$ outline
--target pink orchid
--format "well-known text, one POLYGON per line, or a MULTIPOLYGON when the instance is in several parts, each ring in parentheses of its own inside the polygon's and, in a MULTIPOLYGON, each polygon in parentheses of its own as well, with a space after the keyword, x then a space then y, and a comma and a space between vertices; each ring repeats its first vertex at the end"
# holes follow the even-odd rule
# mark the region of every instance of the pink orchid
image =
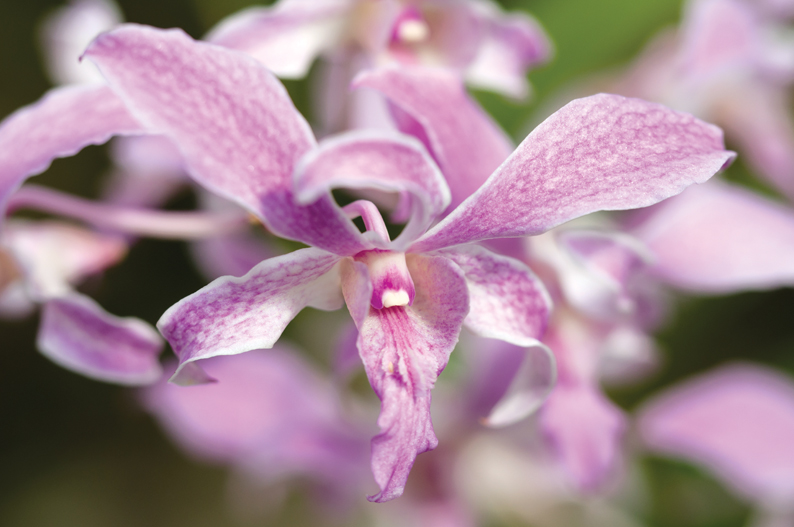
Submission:
POLYGON ((791 446, 794 441, 794 381, 788 376, 767 368, 746 364, 738 364, 724 367, 693 379, 656 396, 640 410, 638 425, 645 444, 654 451, 684 459, 704 466, 712 471, 736 493, 756 503, 768 518, 757 525, 787 525, 794 517, 794 452, 791 446))
MULTIPOLYGON (((523 13, 504 14, 496 4, 486 0, 426 0, 415 2, 400 0, 281 0, 271 7, 248 9, 228 18, 207 36, 211 42, 249 53, 282 78, 304 77, 316 56, 324 55, 339 69, 354 68, 342 76, 348 78, 358 68, 395 63, 439 66, 455 70, 472 85, 494 90, 516 97, 526 97, 529 88, 525 76, 527 69, 547 60, 551 53, 551 45, 537 21, 523 13)), ((341 94, 347 89, 342 85, 341 94)))
MULTIPOLYGON (((601 393, 599 385, 605 373, 604 364, 608 362, 613 374, 622 380, 647 370, 654 361, 653 344, 637 320, 645 292, 636 290, 649 260, 648 252, 640 242, 604 226, 577 229, 570 226, 527 239, 527 244, 515 240, 489 240, 490 246, 503 253, 523 260, 536 271, 550 290, 556 307, 550 328, 543 342, 550 346, 557 360, 559 382, 542 408, 540 419, 543 434, 574 485, 581 490, 591 491, 601 487, 607 478, 615 473, 623 434, 627 427, 625 415, 601 393)), ((490 173, 509 156, 513 148, 509 139, 465 91, 459 79, 447 72, 435 70, 384 68, 363 73, 354 82, 355 87, 376 90, 387 98, 396 126, 402 131, 421 139, 453 189, 453 204, 458 205, 484 183, 490 173)), ((543 359, 538 353, 529 353, 524 362, 535 362, 535 374, 515 376, 519 364, 514 353, 492 353, 492 360, 482 367, 491 371, 494 384, 488 383, 481 389, 503 395, 512 377, 524 386, 525 401, 517 406, 514 398, 507 399, 494 408, 497 396, 487 408, 478 412, 491 427, 515 423, 536 408, 526 396, 534 385, 537 403, 542 402, 552 387, 554 379, 537 376, 537 363, 543 359)))
POLYGON ((400 495, 416 455, 437 445, 429 415, 430 390, 447 361, 464 322, 473 332, 525 346, 538 342, 550 307, 542 285, 524 264, 469 244, 491 238, 537 234, 572 218, 596 210, 646 206, 681 191, 686 185, 706 180, 734 157, 724 150, 719 129, 652 103, 606 95, 575 101, 543 123, 477 191, 430 231, 424 232, 449 203, 447 184, 418 142, 402 137, 355 133, 337 137, 317 146, 306 122, 297 113, 279 82, 252 57, 195 41, 180 32, 126 25, 97 39, 87 51, 127 108, 153 133, 163 133, 180 148, 192 178, 244 206, 276 234, 315 246, 262 262, 243 278, 222 278, 171 307, 158 324, 180 359, 176 379, 202 380, 194 361, 272 346, 292 317, 305 306, 339 309, 343 295, 359 331, 359 349, 372 385, 381 399, 380 434, 373 441, 373 471, 382 492, 370 499, 384 501, 400 495), (370 202, 360 201, 339 209, 329 191, 339 186, 402 192, 411 195, 411 218, 398 239, 391 242, 379 213, 370 202), (362 234, 348 218, 362 215, 368 232, 362 234))
POLYGON ((687 4, 682 25, 677 34, 665 33, 651 43, 633 67, 614 88, 618 93, 657 101, 717 123, 725 128, 729 141, 735 141, 739 152, 756 171, 790 199, 794 199, 794 125, 789 117, 788 91, 794 78, 794 42, 791 28, 777 15, 782 9, 773 2, 756 2, 748 0, 693 0, 687 4))

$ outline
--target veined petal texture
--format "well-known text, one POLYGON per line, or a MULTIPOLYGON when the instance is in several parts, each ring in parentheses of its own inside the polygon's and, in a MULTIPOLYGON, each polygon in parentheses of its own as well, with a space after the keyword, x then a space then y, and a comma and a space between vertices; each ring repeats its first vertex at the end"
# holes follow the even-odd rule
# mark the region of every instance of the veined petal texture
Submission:
POLYGON ((400 67, 365 71, 354 80, 353 87, 374 89, 383 94, 390 102, 393 116, 399 129, 422 140, 438 164, 451 189, 452 199, 447 211, 453 209, 481 186, 495 169, 509 156, 513 149, 512 141, 466 92, 459 77, 450 72, 441 69, 400 67))
POLYGON ((552 301, 543 284, 526 265, 517 260, 496 254, 476 245, 466 245, 440 251, 439 254, 453 261, 463 271, 469 291, 470 309, 464 324, 476 334, 485 337, 500 339, 518 346, 530 346, 536 344, 545 331, 551 311, 552 301))
POLYGON ((524 236, 538 234, 567 221, 598 210, 618 210, 648 206, 680 192, 689 185, 705 181, 734 158, 734 153, 724 150, 722 131, 687 114, 676 112, 658 104, 607 94, 601 94, 573 101, 555 113, 535 129, 474 195, 469 198, 411 247, 411 251, 421 252, 489 238, 524 236))
POLYGON ((379 503, 401 496, 411 468, 418 454, 434 448, 437 444, 429 414, 432 388, 437 377, 444 368, 457 341, 461 326, 468 310, 468 295, 462 273, 446 258, 411 254, 407 262, 418 293, 412 306, 375 309, 370 306, 371 291, 365 265, 355 262, 346 265, 343 271, 343 288, 347 304, 359 330, 358 346, 371 385, 382 402, 378 423, 382 431, 372 441, 372 470, 382 492, 368 498, 379 503))
POLYGON ((171 345, 181 364, 172 380, 179 383, 181 367, 190 362, 219 355, 232 355, 256 349, 272 347, 288 324, 300 310, 309 305, 322 309, 338 309, 343 304, 339 289, 339 276, 334 267, 339 260, 338 256, 316 249, 309 248, 266 260, 255 267, 242 278, 221 277, 168 309, 158 323, 158 328, 171 345))
POLYGON ((317 146, 307 123, 294 107, 283 85, 256 60, 241 53, 193 40, 180 30, 160 30, 143 26, 125 25, 96 39, 86 52, 135 114, 154 132, 164 134, 179 147, 191 176, 208 189, 239 203, 262 219, 273 233, 347 256, 369 247, 358 231, 328 195, 308 206, 297 206, 292 191, 292 172, 300 156, 317 146))

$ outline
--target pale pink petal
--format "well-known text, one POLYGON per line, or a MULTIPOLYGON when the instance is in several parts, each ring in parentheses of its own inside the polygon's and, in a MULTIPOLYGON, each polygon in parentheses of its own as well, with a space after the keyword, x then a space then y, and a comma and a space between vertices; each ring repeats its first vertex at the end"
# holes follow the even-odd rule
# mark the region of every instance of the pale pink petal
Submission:
POLYGON ((250 456, 257 450, 283 438, 291 437, 302 429, 328 427, 340 415, 339 402, 330 385, 300 359, 298 353, 277 346, 271 350, 255 351, 236 357, 214 357, 203 362, 202 366, 220 382, 186 387, 167 383, 167 378, 142 392, 144 403, 178 444, 198 457, 227 462, 250 456))
POLYGON ((211 190, 240 204, 261 218, 271 231, 283 237, 295 239, 340 254, 352 254, 369 247, 353 223, 346 218, 330 197, 326 196, 309 206, 295 205, 292 192, 292 171, 300 156, 315 147, 315 140, 308 125, 293 106, 285 89, 260 63, 246 55, 209 44, 194 41, 178 29, 165 31, 141 26, 125 25, 98 38, 86 52, 137 116, 150 125, 153 131, 168 136, 179 148, 184 157, 187 170, 199 182, 211 190))
POLYGON ((756 55, 760 52, 759 29, 755 11, 745 2, 734 0, 699 0, 690 3, 683 28, 683 37, 680 51, 682 64, 688 74, 700 78, 707 77, 736 70, 745 71, 752 66, 756 55))
POLYGON ((468 310, 468 298, 465 281, 453 264, 444 258, 428 256, 409 255, 408 265, 415 284, 417 294, 412 306, 375 309, 370 306, 371 287, 366 266, 358 262, 347 263, 343 268, 343 290, 346 302, 360 333, 358 345, 371 385, 382 402, 381 412, 378 422, 382 432, 372 441, 372 469, 381 492, 368 499, 378 502, 388 501, 401 495, 417 454, 433 449, 437 444, 429 413, 432 388, 437 377, 444 368, 457 341, 461 326, 468 310))
POLYGON ((92 64, 82 63, 80 57, 84 50, 97 35, 114 27, 122 22, 122 14, 112 0, 71 0, 68 4, 49 14, 41 26, 40 35, 45 55, 45 60, 50 78, 57 84, 85 83, 101 81, 102 77, 92 64))
POLYGON ((562 464, 573 484, 581 491, 596 491, 616 469, 616 464, 620 459, 621 443, 626 426, 626 419, 622 411, 595 389, 583 384, 570 385, 561 383, 552 392, 541 411, 541 427, 550 443, 552 449, 562 464))
POLYGON ((411 247, 412 251, 421 252, 484 239, 538 234, 576 217, 599 210, 616 210, 648 206, 680 192, 692 183, 702 183, 734 159, 734 154, 724 150, 721 130, 686 114, 675 112, 661 105, 614 95, 600 94, 571 102, 538 126, 481 188, 411 247))
POLYGON ((254 7, 239 12, 221 21, 206 37, 209 42, 244 52, 256 58, 276 75, 283 78, 301 78, 305 76, 316 57, 337 47, 341 42, 346 21, 355 2, 351 0, 281 0, 269 8, 254 7))
POLYGON ((263 261, 242 278, 222 277, 170 307, 158 321, 158 328, 171 345, 181 363, 172 380, 179 382, 181 367, 190 362, 218 355, 230 355, 273 346, 286 326, 298 312, 308 305, 322 309, 338 309, 341 305, 338 273, 335 267, 340 257, 315 249, 302 249, 289 254, 263 261))
POLYGON ((465 321, 466 327, 478 335, 502 340, 520 346, 533 346, 542 337, 547 326, 552 305, 551 299, 543 284, 526 265, 515 259, 498 255, 476 245, 466 245, 438 252, 459 266, 464 273, 469 291, 470 309, 465 321))
POLYGON ((639 428, 645 443, 654 450, 702 464, 712 470, 737 492, 753 500, 791 503, 794 498, 794 383, 790 377, 770 369, 747 364, 728 366, 693 379, 656 397, 640 411, 639 428))
POLYGON ((632 283, 653 259, 653 253, 638 240, 622 232, 602 230, 571 230, 561 231, 557 236, 558 242, 562 248, 567 249, 573 264, 558 270, 560 283, 567 301, 590 316, 601 319, 620 317, 632 312, 635 308, 631 287, 632 283))
POLYGON ((295 172, 295 192, 299 202, 310 203, 327 194, 332 188, 375 189, 390 192, 408 193, 411 197, 412 215, 399 238, 393 244, 393 250, 403 250, 413 241, 426 231, 433 221, 448 205, 450 198, 449 189, 441 173, 420 143, 412 138, 400 135, 368 131, 348 133, 323 141, 318 148, 303 157, 295 172))
POLYGON ((254 266, 267 259, 276 256, 278 252, 275 247, 268 245, 265 235, 257 236, 254 232, 244 231, 198 241, 191 244, 191 249, 195 263, 205 276, 211 280, 227 275, 234 276, 242 276, 251 270, 254 266))
POLYGON ((397 126, 403 132, 415 136, 423 142, 438 164, 449 184, 453 196, 448 210, 452 210, 482 185, 488 177, 509 155, 513 148, 509 138, 466 92, 458 76, 444 70, 421 68, 383 68, 362 73, 354 80, 354 86, 373 89, 383 94, 390 101, 397 126))
POLYGON ((736 141, 747 163, 771 183, 790 200, 794 200, 794 128, 789 112, 790 105, 788 92, 777 87, 767 84, 747 82, 733 92, 728 100, 718 108, 721 121, 729 137, 736 141))
POLYGON ((702 186, 692 188, 670 201, 660 205, 632 232, 649 247, 655 257, 654 274, 677 288, 701 292, 723 293, 747 290, 769 289, 794 284, 794 212, 789 208, 737 186, 714 181, 702 186))
POLYGON ((502 427, 516 423, 531 415, 543 405, 557 382, 557 370, 555 357, 551 350, 541 342, 536 342, 523 348, 523 360, 517 370, 511 383, 503 396, 486 417, 481 420, 482 424, 492 427, 502 427))
POLYGON ((225 234, 238 231, 249 225, 249 218, 245 212, 235 207, 230 210, 216 212, 171 212, 105 204, 77 197, 46 187, 28 184, 22 187, 7 201, 7 211, 12 212, 20 209, 29 208, 79 220, 101 229, 123 233, 160 238, 192 239, 225 234))
POLYGON ((121 205, 147 207, 160 206, 189 182, 181 155, 175 145, 164 136, 147 135, 134 137, 120 138, 111 144, 111 157, 117 167, 106 182, 102 193, 105 200, 121 205))
POLYGON ((5 226, 4 243, 10 250, 21 267, 26 278, 28 291, 37 299, 43 300, 67 294, 77 284, 90 275, 101 271, 117 263, 127 254, 127 243, 118 236, 98 233, 65 223, 52 221, 37 221, 9 220, 5 226))
POLYGON ((105 143, 112 135, 141 133, 143 129, 127 110, 123 103, 108 87, 95 85, 60 88, 51 91, 38 102, 15 112, 0 123, 0 206, 4 208, 8 198, 27 177, 44 172, 55 158, 73 155, 88 145, 105 143))
MULTIPOLYGON (((553 52, 552 45, 544 31, 535 19, 524 13, 501 14, 494 9, 485 9, 490 22, 488 31, 481 42, 477 55, 465 71, 466 82, 475 87, 493 90, 518 99, 524 99, 529 95, 530 89, 526 77, 529 68, 548 61, 553 52)), ((478 6, 482 4, 472 4, 478 6)))
POLYGON ((153 328, 141 320, 134 318, 120 318, 109 314, 91 299, 75 292, 67 296, 48 301, 44 306, 36 345, 43 354, 59 365, 88 377, 108 382, 130 385, 140 385, 154 382, 163 374, 157 358, 163 347, 163 341, 153 328))

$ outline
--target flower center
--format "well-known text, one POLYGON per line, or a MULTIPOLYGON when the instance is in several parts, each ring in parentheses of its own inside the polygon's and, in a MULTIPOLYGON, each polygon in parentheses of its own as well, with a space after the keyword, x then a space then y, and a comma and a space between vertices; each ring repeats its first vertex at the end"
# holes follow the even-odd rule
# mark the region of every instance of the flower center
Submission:
POLYGON ((415 7, 408 7, 400 14, 395 23, 392 34, 392 43, 415 44, 426 41, 430 35, 430 28, 422 16, 421 12, 415 7))
POLYGON ((406 263, 405 253, 375 249, 361 252, 355 255, 354 259, 367 265, 370 275, 371 282, 373 287, 371 302, 372 307, 379 309, 400 306, 412 305, 415 295, 414 285, 406 263))

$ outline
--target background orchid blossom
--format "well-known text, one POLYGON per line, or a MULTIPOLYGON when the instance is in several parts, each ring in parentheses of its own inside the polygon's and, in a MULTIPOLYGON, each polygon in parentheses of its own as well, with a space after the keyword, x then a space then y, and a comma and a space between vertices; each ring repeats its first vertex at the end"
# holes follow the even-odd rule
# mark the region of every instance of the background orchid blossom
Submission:
POLYGON ((790 377, 764 367, 748 364, 733 364, 694 378, 653 397, 639 410, 638 425, 643 442, 651 450, 665 455, 677 457, 704 466, 713 472, 732 490, 755 504, 761 513, 750 523, 759 527, 772 527, 790 524, 794 515, 794 452, 791 447, 794 436, 794 383, 790 377))
POLYGON ((525 13, 504 14, 498 5, 487 0, 425 0, 418 2, 391 0, 373 2, 368 0, 281 0, 271 7, 247 9, 222 21, 207 37, 209 41, 249 53, 271 69, 280 78, 299 78, 305 76, 315 58, 324 54, 339 68, 360 68, 393 63, 441 66, 456 71, 471 84, 518 97, 525 97, 529 89, 525 76, 527 69, 547 60, 551 53, 551 45, 539 24, 525 13))
POLYGON ((794 198, 794 127, 790 118, 789 89, 794 78, 794 35, 792 28, 769 3, 740 0, 693 0, 686 3, 683 20, 677 33, 665 32, 652 42, 631 68, 612 89, 621 94, 657 101, 717 123, 725 128, 729 141, 735 141, 737 150, 754 170, 790 199, 794 198))
POLYGON ((410 140, 355 134, 335 138, 315 148, 311 132, 274 77, 250 57, 193 41, 179 32, 126 26, 98 38, 87 52, 131 111, 154 132, 163 133, 180 147, 192 176, 204 185, 246 206, 275 233, 316 246, 264 262, 241 279, 223 278, 169 309, 158 324, 181 360, 177 378, 201 381, 194 367, 184 368, 195 360, 272 346, 291 317, 307 304, 328 309, 340 307, 339 285, 360 332, 359 346, 371 383, 382 400, 381 435, 373 440, 373 469, 382 492, 371 499, 381 501, 400 495, 415 455, 436 445, 429 417, 429 390, 446 363, 464 321, 477 332, 525 345, 534 343, 542 331, 548 306, 542 286, 524 265, 473 246, 450 247, 494 237, 533 234, 595 209, 644 206, 680 191, 688 183, 705 180, 731 160, 733 154, 723 150, 719 130, 687 116, 640 101, 605 95, 574 102, 544 123, 477 192, 430 232, 420 235, 449 202, 445 182, 422 149, 410 140), (333 203, 329 188, 348 185, 412 192, 412 217, 400 237, 390 243, 378 213, 365 202, 355 202, 343 210, 333 203), (363 216, 368 232, 361 234, 344 215, 363 216), (504 205, 498 210, 484 208, 495 201, 504 205), (599 141, 608 136, 612 149, 599 141))
POLYGON ((488 0, 423 0, 418 2, 399 0, 282 0, 267 8, 249 8, 226 19, 207 35, 208 41, 249 53, 281 78, 300 78, 306 75, 315 58, 323 57, 315 84, 316 127, 323 134, 353 128, 385 128, 389 120, 381 99, 371 93, 347 91, 350 82, 361 70, 392 64, 405 68, 421 65, 443 68, 473 86, 496 91, 517 98, 526 98, 530 90, 525 74, 529 69, 547 61, 552 53, 552 46, 539 24, 526 13, 504 14, 498 6, 488 0))

